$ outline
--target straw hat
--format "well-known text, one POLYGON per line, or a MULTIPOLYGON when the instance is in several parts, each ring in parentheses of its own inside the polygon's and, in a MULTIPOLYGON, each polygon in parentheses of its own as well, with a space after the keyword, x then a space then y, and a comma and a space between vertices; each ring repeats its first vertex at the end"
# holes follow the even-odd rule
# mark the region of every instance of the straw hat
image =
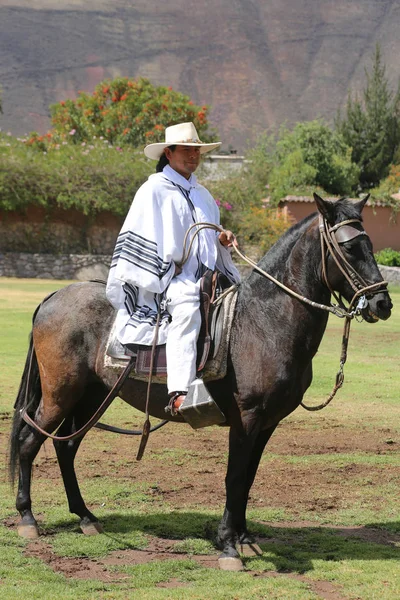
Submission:
POLYGON ((149 158, 155 160, 159 159, 166 148, 173 145, 191 146, 200 147, 200 153, 202 154, 213 150, 221 145, 221 142, 211 143, 203 143, 199 138, 195 127, 192 122, 188 122, 175 125, 165 128, 165 143, 154 143, 147 145, 144 149, 144 154, 149 158))

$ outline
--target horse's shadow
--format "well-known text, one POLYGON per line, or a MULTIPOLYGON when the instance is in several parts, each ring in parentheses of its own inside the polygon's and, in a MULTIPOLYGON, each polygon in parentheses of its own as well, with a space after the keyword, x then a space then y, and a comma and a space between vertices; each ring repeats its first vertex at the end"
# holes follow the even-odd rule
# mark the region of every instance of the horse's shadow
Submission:
MULTIPOLYGON (((283 526, 265 525, 256 521, 248 520, 249 528, 263 551, 262 555, 246 560, 250 569, 254 566, 258 570, 275 570, 282 572, 302 574, 314 570, 313 561, 372 560, 400 560, 400 522, 372 523, 358 528, 306 526, 283 526)), ((117 541, 120 549, 137 549, 123 535, 133 530, 153 537, 179 541, 187 539, 205 539, 211 541, 216 548, 216 533, 220 518, 210 513, 178 511, 172 513, 134 514, 128 515, 115 512, 103 516, 101 520, 105 535, 117 541)), ((71 529, 71 521, 57 522, 56 528, 71 529)))

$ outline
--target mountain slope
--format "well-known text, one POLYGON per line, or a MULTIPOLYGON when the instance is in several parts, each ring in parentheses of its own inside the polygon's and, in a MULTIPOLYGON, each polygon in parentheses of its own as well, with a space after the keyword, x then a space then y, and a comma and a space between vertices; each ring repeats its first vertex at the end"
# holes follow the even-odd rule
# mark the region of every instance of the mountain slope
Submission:
POLYGON ((240 150, 262 130, 281 123, 312 119, 321 116, 332 119, 338 107, 345 102, 349 88, 361 90, 364 83, 364 68, 370 65, 376 42, 380 42, 390 78, 396 83, 400 73, 400 38, 397 33, 400 25, 400 0, 233 0, 171 0, 163 3, 150 0, 43 0, 0 0, 0 84, 3 89, 4 114, 0 120, 0 127, 19 135, 33 129, 44 131, 49 126, 48 105, 59 100, 75 96, 78 90, 91 91, 102 78, 120 75, 148 77, 154 84, 166 84, 188 94, 199 104, 212 104, 211 120, 217 127, 226 148, 230 145, 240 150))

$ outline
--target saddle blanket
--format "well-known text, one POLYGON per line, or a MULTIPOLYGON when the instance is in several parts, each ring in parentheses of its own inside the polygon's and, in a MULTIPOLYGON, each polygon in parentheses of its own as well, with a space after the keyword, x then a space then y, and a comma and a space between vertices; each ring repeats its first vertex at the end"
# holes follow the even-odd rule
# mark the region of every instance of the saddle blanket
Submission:
MULTIPOLYGON (((203 381, 207 381, 221 379, 226 376, 230 334, 237 298, 237 291, 235 287, 214 304, 211 320, 210 333, 212 342, 210 352, 202 374, 203 381)), ((119 375, 126 366, 130 356, 125 353, 125 349, 115 336, 115 318, 106 345, 104 357, 104 367, 113 370, 119 375)), ((128 377, 148 381, 149 366, 151 347, 146 347, 146 353, 141 353, 139 348, 136 364, 128 377)), ((152 382, 166 384, 165 346, 157 346, 155 355, 152 382)))

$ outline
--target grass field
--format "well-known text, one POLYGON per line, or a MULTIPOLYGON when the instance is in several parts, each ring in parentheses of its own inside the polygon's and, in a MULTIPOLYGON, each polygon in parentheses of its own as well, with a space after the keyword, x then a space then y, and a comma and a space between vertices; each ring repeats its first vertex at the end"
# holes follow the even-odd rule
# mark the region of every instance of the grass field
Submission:
MULTIPOLYGON (((0 599, 118 599, 241 600, 254 599, 397 600, 400 596, 400 529, 399 506, 400 461, 400 288, 391 288, 394 310, 390 320, 373 325, 353 323, 344 385, 330 406, 318 413, 308 413, 300 408, 279 426, 264 454, 249 504, 250 527, 263 549, 263 556, 245 559, 246 571, 239 573, 220 572, 216 567, 218 553, 212 540, 223 509, 227 430, 219 428, 208 428, 194 432, 186 425, 169 425, 151 436, 144 460, 135 462, 138 440, 94 430, 89 433, 77 458, 77 470, 86 502, 103 523, 105 533, 91 538, 79 533, 77 517, 69 513, 51 442, 46 442, 35 462, 32 493, 34 510, 43 534, 36 542, 21 540, 16 533, 15 494, 7 483, 6 456, 13 404, 26 355, 32 312, 47 293, 69 282, 0 279, 0 439, 2 456, 0 490, 0 599)), ((332 318, 314 365, 314 380, 305 401, 316 404, 329 395, 338 366, 343 322, 332 318)), ((144 417, 117 399, 103 420, 120 426, 141 427, 144 417)))

